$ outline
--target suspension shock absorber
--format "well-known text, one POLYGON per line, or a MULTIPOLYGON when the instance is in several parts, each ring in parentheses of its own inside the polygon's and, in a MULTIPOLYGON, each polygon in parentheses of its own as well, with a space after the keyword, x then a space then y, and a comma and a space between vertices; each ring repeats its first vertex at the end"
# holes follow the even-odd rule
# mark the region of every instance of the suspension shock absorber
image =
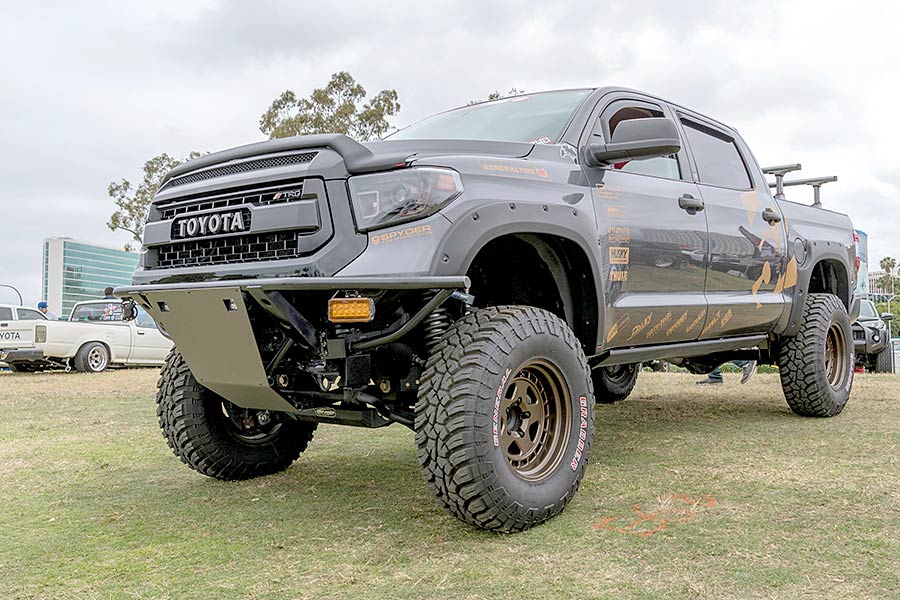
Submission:
MULTIPOLYGON (((426 348, 430 354, 437 345, 440 339, 449 328, 453 321, 450 311, 446 308, 442 306, 434 310, 424 319, 423 323, 424 339, 426 348)), ((426 299, 430 299, 430 295, 426 299)))

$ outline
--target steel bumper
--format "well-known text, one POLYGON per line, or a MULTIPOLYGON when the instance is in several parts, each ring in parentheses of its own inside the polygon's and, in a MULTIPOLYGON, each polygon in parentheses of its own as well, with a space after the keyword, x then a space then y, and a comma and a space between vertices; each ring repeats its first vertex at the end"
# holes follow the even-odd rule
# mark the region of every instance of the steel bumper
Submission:
MULTIPOLYGON (((251 298, 265 309, 277 315, 277 293, 274 298, 270 293, 285 291, 372 290, 464 290, 470 286, 469 280, 466 276, 410 277, 295 277, 193 282, 116 287, 115 296, 134 301, 150 314, 163 331, 172 338, 197 380, 204 386, 239 406, 258 409, 298 412, 273 386, 262 360, 249 316, 246 301, 251 298)), ((289 314, 284 320, 290 322, 289 314)))

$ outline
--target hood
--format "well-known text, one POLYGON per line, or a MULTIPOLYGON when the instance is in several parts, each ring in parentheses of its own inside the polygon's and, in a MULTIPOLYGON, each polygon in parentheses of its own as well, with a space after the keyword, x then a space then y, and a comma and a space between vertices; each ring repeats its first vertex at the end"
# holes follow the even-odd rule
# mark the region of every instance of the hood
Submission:
POLYGON ((528 143, 472 140, 389 140, 362 144, 343 134, 321 134, 268 140, 208 154, 182 164, 170 170, 161 183, 160 190, 171 180, 192 172, 235 162, 243 162, 253 157, 307 149, 328 148, 342 156, 347 173, 358 174, 386 170, 404 163, 411 158, 421 158, 429 156, 470 154, 509 158, 525 157, 534 146, 528 143))

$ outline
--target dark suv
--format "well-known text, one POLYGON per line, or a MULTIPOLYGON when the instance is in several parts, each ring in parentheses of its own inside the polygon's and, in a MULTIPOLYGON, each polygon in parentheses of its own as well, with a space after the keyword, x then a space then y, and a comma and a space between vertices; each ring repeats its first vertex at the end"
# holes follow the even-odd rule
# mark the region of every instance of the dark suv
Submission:
POLYGON ((879 314, 873 302, 869 300, 861 300, 858 319, 852 325, 856 363, 873 372, 893 372, 893 366, 891 346, 891 333, 889 321, 893 319, 893 315, 889 313, 879 314))

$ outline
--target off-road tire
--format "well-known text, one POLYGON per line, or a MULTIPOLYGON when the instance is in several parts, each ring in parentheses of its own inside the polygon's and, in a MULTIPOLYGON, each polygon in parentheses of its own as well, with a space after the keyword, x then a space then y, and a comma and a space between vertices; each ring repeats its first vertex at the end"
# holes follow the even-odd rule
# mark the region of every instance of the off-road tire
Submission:
POLYGON ((610 404, 624 400, 631 394, 636 383, 641 366, 640 362, 623 365, 617 365, 610 367, 598 367, 592 371, 593 384, 596 401, 601 404, 610 404))
POLYGON ((886 348, 876 355, 873 360, 874 368, 874 372, 879 373, 893 373, 892 354, 892 348, 889 344, 886 348))
POLYGON ((104 344, 97 342, 90 342, 83 345, 78 351, 73 359, 72 363, 76 371, 83 372, 97 373, 104 371, 109 367, 110 355, 108 348, 104 344), (102 358, 95 358, 95 354, 101 357, 102 358))
MULTIPOLYGON (((563 321, 547 311, 525 306, 499 306, 473 311, 452 325, 429 357, 421 379, 415 422, 417 455, 426 482, 439 504, 459 519, 476 527, 503 532, 523 531, 560 513, 576 492, 587 465, 594 429, 594 399, 589 369, 579 341, 563 321), (543 367, 560 376, 555 386, 548 385, 534 389, 560 391, 540 397, 556 397, 554 426, 541 426, 540 431, 552 431, 544 440, 560 440, 549 446, 534 444, 533 448, 547 448, 547 456, 537 465, 547 465, 533 477, 520 465, 514 465, 506 441, 523 430, 504 429, 514 425, 508 403, 521 396, 518 381, 543 367)), ((550 415, 554 410, 540 409, 540 414, 550 415)))
POLYGON ((838 297, 832 294, 814 293, 807 296, 799 331, 795 336, 782 338, 777 347, 777 360, 784 395, 792 411, 801 416, 818 417, 833 417, 842 411, 849 397, 853 379, 853 343, 849 318, 845 307, 838 297), (831 332, 843 337, 843 346, 833 355, 834 367, 830 371, 826 365, 828 337, 831 332))
POLYGON ((222 399, 198 383, 180 354, 174 348, 167 357, 158 383, 157 412, 162 433, 174 454, 195 471, 214 478, 225 480, 242 480, 275 473, 283 470, 293 463, 307 447, 316 428, 316 424, 278 417, 277 413, 271 413, 277 421, 278 429, 258 443, 249 443, 236 435, 223 411, 222 399))

